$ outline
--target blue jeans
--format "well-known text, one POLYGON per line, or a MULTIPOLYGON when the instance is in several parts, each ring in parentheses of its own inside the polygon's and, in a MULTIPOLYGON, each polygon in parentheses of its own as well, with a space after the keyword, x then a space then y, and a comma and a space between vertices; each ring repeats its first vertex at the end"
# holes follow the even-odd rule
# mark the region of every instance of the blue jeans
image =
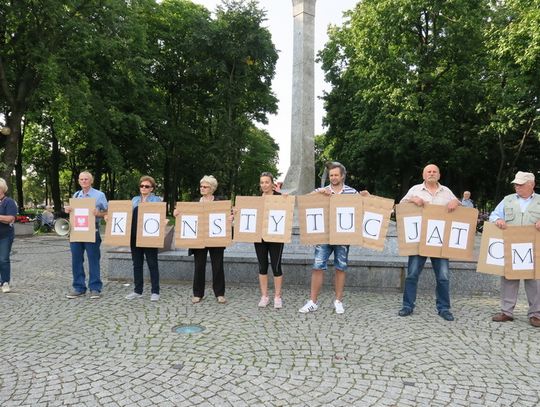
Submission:
POLYGON ((334 265, 335 269, 343 271, 347 271, 348 261, 349 245, 338 245, 320 244, 315 246, 314 263, 312 268, 316 270, 327 270, 327 263, 331 254, 334 253, 334 265))
POLYGON ((133 265, 134 279, 134 293, 143 294, 144 278, 144 273, 143 269, 144 265, 144 259, 145 255, 150 274, 151 284, 151 294, 160 294, 159 278, 158 249, 156 248, 146 248, 131 246, 131 253, 133 265))
POLYGON ((14 237, 13 230, 10 233, 0 239, 0 284, 3 284, 5 282, 10 282, 10 274, 11 270, 10 259, 10 254, 14 237))
MULTIPOLYGON (((431 258, 432 265, 436 280, 436 307, 438 312, 450 310, 449 279, 449 260, 442 258, 431 258)), ((417 255, 409 256, 407 274, 405 281, 405 287, 403 297, 403 309, 414 310, 417 292, 418 280, 427 259, 427 257, 417 255)))
POLYGON ((89 275, 88 288, 92 291, 102 292, 102 282, 100 278, 100 250, 101 238, 98 232, 96 230, 96 239, 95 243, 85 242, 74 242, 70 243, 70 247, 72 256, 73 289, 77 292, 83 293, 87 291, 86 284, 86 278, 84 270, 84 251, 86 251, 89 265, 89 275))

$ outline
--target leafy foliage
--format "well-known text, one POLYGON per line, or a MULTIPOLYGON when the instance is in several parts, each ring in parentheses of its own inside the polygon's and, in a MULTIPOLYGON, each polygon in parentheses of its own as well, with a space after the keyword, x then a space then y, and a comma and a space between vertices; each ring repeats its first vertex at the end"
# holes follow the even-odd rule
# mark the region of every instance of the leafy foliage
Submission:
POLYGON ((329 127, 322 146, 326 154, 345 163, 356 182, 364 183, 376 193, 398 198, 418 179, 422 167, 431 162, 436 163, 441 167, 444 182, 458 192, 468 188, 484 201, 498 199, 505 184, 516 169, 532 169, 538 166, 537 152, 538 82, 538 2, 513 1, 503 2, 474 1, 366 0, 358 4, 343 27, 330 27, 329 41, 319 55, 327 79, 334 87, 324 98, 327 111, 326 122, 329 127))

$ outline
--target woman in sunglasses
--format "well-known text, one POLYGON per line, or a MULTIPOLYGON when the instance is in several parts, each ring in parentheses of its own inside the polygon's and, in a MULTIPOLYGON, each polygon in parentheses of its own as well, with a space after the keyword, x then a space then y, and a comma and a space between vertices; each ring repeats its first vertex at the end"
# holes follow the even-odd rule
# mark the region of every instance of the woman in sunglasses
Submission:
MULTIPOLYGON (((259 266, 259 281, 261 293, 261 298, 258 304, 259 307, 264 308, 270 303, 270 298, 268 294, 268 276, 269 256, 274 278, 274 308, 278 309, 282 308, 281 288, 283 278, 281 264, 284 244, 276 242, 268 242, 264 241, 254 243, 259 266)), ((269 172, 263 172, 260 176, 260 188, 262 195, 282 195, 276 190, 278 189, 274 182, 273 174, 269 172)))
MULTIPOLYGON (((204 247, 206 248, 189 249, 189 255, 194 254, 194 268, 193 291, 192 303, 197 304, 204 298, 206 265, 208 252, 210 255, 212 270, 212 285, 215 296, 218 303, 223 304, 227 302, 225 296, 225 287, 224 266, 223 264, 225 247, 204 247)), ((214 201, 225 200, 224 197, 215 196, 214 193, 219 183, 213 175, 205 175, 200 181, 200 202, 210 202, 214 201)), ((173 213, 175 217, 179 216, 179 212, 176 208, 173 213)))
POLYGON ((158 301, 160 296, 158 258, 158 248, 136 247, 136 241, 137 229, 138 207, 139 203, 146 202, 161 202, 161 198, 153 194, 157 183, 151 176, 142 176, 139 181, 139 195, 132 197, 133 210, 131 234, 131 242, 130 242, 133 265, 134 281, 134 291, 126 296, 126 299, 131 300, 142 297, 144 280, 143 275, 143 268, 144 258, 146 255, 146 261, 150 272, 151 286, 151 301, 158 301))

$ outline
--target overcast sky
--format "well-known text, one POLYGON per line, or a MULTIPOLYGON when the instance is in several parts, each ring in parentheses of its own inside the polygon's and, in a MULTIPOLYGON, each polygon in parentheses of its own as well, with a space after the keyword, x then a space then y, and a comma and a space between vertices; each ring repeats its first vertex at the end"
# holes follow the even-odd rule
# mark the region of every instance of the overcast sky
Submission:
MULTIPOLYGON (((273 41, 279 52, 279 58, 276 69, 276 74, 273 84, 273 90, 279 100, 278 113, 269 117, 269 125, 265 127, 280 146, 280 154, 279 169, 282 174, 279 178, 283 180, 290 163, 290 131, 291 117, 293 26, 292 7, 292 0, 259 0, 259 5, 267 11, 267 25, 272 35, 273 41)), ((341 25, 343 12, 354 8, 358 0, 317 0, 316 4, 315 39, 315 48, 316 52, 324 47, 327 40, 326 30, 329 24, 341 25)), ((322 121, 324 115, 323 104, 318 98, 323 95, 323 90, 329 90, 329 86, 324 82, 323 73, 318 63, 315 68, 315 131, 317 135, 323 132, 322 121)), ((191 0, 197 3, 202 4, 212 11, 222 1, 216 0, 191 0)))

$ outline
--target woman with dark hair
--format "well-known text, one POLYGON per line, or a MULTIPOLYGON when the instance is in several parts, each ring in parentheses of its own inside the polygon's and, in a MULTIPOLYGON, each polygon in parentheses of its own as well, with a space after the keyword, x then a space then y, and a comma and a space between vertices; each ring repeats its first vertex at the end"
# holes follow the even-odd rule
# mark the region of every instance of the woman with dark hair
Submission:
POLYGON ((133 211, 130 246, 133 265, 134 281, 134 291, 126 296, 126 299, 131 300, 142 297, 144 280, 143 275, 143 266, 145 257, 149 269, 151 282, 151 301, 158 301, 160 297, 158 258, 158 248, 137 247, 136 242, 138 215, 138 204, 145 202, 161 202, 161 198, 153 194, 157 183, 152 176, 142 176, 139 181, 139 189, 140 193, 132 198, 133 211))
MULTIPOLYGON (((259 282, 261 293, 261 298, 258 304, 259 307, 264 308, 270 303, 270 298, 268 294, 268 275, 269 257, 274 277, 274 308, 279 309, 283 307, 282 296, 282 282, 283 278, 281 265, 284 243, 270 242, 263 241, 254 244, 259 266, 259 282)), ((263 172, 260 176, 260 182, 259 184, 262 195, 282 195, 276 189, 272 173, 268 172, 263 172)))

